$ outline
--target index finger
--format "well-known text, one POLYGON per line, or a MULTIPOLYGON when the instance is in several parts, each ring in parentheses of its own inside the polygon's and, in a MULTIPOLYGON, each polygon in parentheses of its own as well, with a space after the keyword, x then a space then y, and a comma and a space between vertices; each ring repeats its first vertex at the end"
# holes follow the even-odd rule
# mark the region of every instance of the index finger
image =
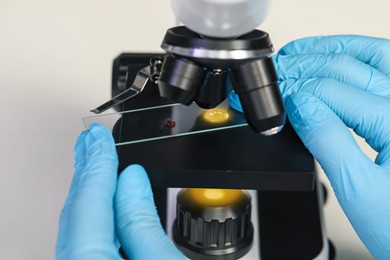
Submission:
POLYGON ((280 50, 278 54, 285 55, 310 54, 347 54, 375 68, 390 77, 390 40, 382 38, 378 38, 353 35, 338 35, 336 36, 324 36, 304 38, 289 43, 280 50))
POLYGON ((75 148, 77 161, 75 165, 76 170, 69 195, 66 201, 60 217, 59 231, 56 250, 58 259, 65 259, 68 253, 76 254, 99 253, 104 252, 109 253, 113 256, 117 256, 117 250, 114 245, 115 237, 114 217, 113 206, 113 200, 116 188, 117 172, 117 158, 114 141, 110 132, 102 126, 96 125, 92 125, 88 133, 83 134, 75 148), (93 252, 86 249, 93 248, 97 244, 100 251, 93 252))

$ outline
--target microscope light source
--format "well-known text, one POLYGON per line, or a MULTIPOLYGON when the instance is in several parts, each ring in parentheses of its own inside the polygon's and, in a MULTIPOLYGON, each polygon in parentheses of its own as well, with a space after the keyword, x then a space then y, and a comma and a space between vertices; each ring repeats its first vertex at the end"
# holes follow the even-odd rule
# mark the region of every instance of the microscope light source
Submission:
POLYGON ((228 189, 211 189, 195 188, 187 189, 188 195, 190 200, 191 200, 199 206, 210 207, 223 207, 238 203, 242 198, 244 196, 244 192, 242 190, 228 189))
POLYGON ((203 115, 204 120, 208 122, 217 124, 226 122, 229 118, 230 116, 227 110, 219 108, 215 108, 213 109, 209 109, 204 112, 203 115))

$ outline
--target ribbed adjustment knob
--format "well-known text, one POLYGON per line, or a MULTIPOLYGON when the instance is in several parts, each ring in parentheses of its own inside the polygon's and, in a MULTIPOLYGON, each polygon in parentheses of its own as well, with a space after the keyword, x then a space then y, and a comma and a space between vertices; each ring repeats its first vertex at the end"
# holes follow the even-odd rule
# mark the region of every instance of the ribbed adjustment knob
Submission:
POLYGON ((248 192, 241 190, 200 189, 199 189, 184 189, 177 195, 177 217, 173 229, 173 234, 175 242, 180 249, 191 259, 226 259, 231 260, 240 258, 250 250, 253 238, 253 227, 251 221, 251 199, 248 192))

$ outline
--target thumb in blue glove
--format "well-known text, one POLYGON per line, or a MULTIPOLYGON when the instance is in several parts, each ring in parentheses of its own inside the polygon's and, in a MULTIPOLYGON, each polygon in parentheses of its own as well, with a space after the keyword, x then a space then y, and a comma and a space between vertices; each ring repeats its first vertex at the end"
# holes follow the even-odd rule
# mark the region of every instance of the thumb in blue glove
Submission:
POLYGON ((157 213, 149 180, 143 167, 136 165, 131 165, 124 170, 119 176, 117 192, 115 198, 116 225, 118 237, 126 253, 130 259, 162 259, 160 260, 186 259, 173 244, 164 231, 160 223, 157 213))
POLYGON ((184 257, 165 234, 160 224, 155 208, 149 182, 143 169, 139 166, 129 166, 119 178, 118 189, 117 182, 118 161, 115 148, 115 144, 111 134, 107 129, 99 125, 92 125, 89 131, 81 133, 75 148, 76 157, 75 172, 70 191, 61 214, 56 250, 56 259, 121 259, 118 250, 117 235, 125 251, 133 259, 184 259, 184 257))

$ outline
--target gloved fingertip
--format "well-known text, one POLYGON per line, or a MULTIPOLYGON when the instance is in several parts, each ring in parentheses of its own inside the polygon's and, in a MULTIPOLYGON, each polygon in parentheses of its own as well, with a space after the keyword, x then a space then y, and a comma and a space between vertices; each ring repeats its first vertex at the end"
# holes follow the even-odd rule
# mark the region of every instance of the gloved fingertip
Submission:
POLYGON ((112 152, 115 148, 115 142, 112 133, 104 126, 100 124, 96 123, 95 123, 90 126, 88 133, 90 134, 86 137, 86 141, 87 147, 91 148, 93 145, 98 143, 102 144, 102 149, 108 151, 112 152))
POLYGON ((75 146, 74 150, 76 154, 78 154, 82 146, 84 146, 86 136, 88 135, 88 131, 84 130, 86 131, 84 131, 78 136, 75 146))
POLYGON ((235 91, 231 91, 230 95, 229 93, 228 101, 229 105, 235 110, 242 113, 243 112, 241 104, 239 98, 238 94, 235 93, 235 91))
POLYGON ((289 98, 297 92, 298 92, 303 85, 305 84, 310 80, 291 79, 283 79, 278 82, 278 84, 281 94, 287 108, 287 103, 289 98))
POLYGON ((104 126, 100 124, 96 123, 95 123, 90 126, 89 131, 93 137, 94 136, 96 138, 110 138, 111 140, 112 134, 105 126, 104 126))
POLYGON ((281 56, 286 55, 286 53, 284 49, 286 47, 284 47, 277 52, 278 57, 280 55, 281 56))
POLYGON ((295 129, 300 135, 305 136, 305 130, 307 130, 309 124, 311 129, 315 128, 325 122, 330 109, 326 107, 326 106, 321 100, 314 96, 308 93, 300 92, 293 94, 286 97, 286 108, 288 116, 291 122, 295 129))
POLYGON ((272 59, 276 73, 277 76, 279 81, 284 79, 283 74, 280 68, 280 59, 282 59, 282 55, 278 54, 277 54, 273 56, 272 55, 272 59))
POLYGON ((85 138, 85 137, 88 133, 88 130, 85 130, 81 132, 79 136, 78 135, 77 143, 85 138))
POLYGON ((279 50, 278 54, 282 55, 301 54, 305 53, 306 46, 307 47, 312 48, 313 44, 315 47, 315 42, 324 37, 322 36, 317 36, 313 37, 307 37, 295 40, 290 42, 285 45, 279 50))
POLYGON ((278 52, 277 54, 273 55, 271 58, 275 66, 278 62, 279 57, 281 57, 281 54, 280 56, 278 52))
POLYGON ((92 123, 89 128, 89 130, 97 129, 102 128, 104 128, 104 126, 99 123, 92 123))
POLYGON ((127 166, 125 170, 123 171, 126 172, 136 172, 146 176, 146 172, 144 167, 138 164, 134 164, 127 166))
POLYGON ((294 47, 296 41, 292 41, 288 43, 281 48, 277 53, 277 54, 282 56, 290 54, 289 53, 289 49, 293 48, 293 45, 294 47))
POLYGON ((123 181, 128 181, 132 183, 137 183, 142 184, 140 183, 145 183, 149 184, 149 180, 146 172, 143 166, 142 166, 138 164, 134 164, 127 166, 120 175, 122 179, 127 179, 123 181))
POLYGON ((118 194, 116 194, 120 196, 133 197, 142 197, 152 195, 151 185, 147 174, 145 170, 142 166, 137 164, 133 164, 124 169, 120 175, 118 181, 118 194))
POLYGON ((310 119, 315 120, 322 121, 319 117, 312 118, 309 117, 315 114, 318 115, 318 110, 321 110, 322 105, 326 105, 322 101, 313 95, 308 93, 300 92, 299 93, 295 93, 286 97, 286 102, 287 112, 294 116, 295 118, 300 120, 304 122, 310 119))
POLYGON ((87 132, 83 136, 83 144, 80 148, 76 153, 76 162, 79 155, 79 157, 83 156, 86 163, 90 162, 92 166, 94 164, 101 166, 105 165, 106 166, 110 165, 110 167, 117 167, 117 156, 115 142, 113 137, 109 130, 103 126, 98 124, 92 124, 87 132))

